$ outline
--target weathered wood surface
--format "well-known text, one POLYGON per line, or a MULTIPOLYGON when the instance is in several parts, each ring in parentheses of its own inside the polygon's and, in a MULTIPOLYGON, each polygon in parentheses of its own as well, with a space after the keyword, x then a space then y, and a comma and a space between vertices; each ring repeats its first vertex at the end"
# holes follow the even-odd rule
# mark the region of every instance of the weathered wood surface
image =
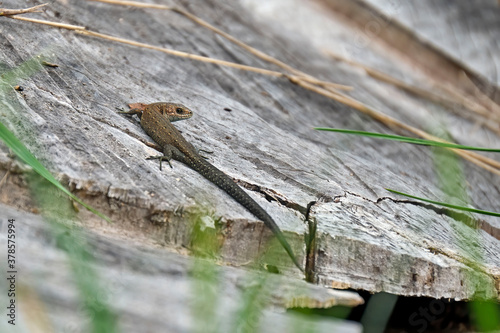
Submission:
POLYGON ((383 13, 405 25, 425 40, 437 46, 440 50, 454 58, 496 84, 500 85, 500 45, 498 41, 500 7, 498 1, 490 0, 472 1, 458 1, 451 3, 428 0, 412 2, 404 5, 400 2, 391 2, 376 0, 368 0, 383 13))
MULTIPOLYGON (((92 253, 92 268, 96 270, 102 280, 94 282, 101 291, 99 295, 118 317, 119 332, 183 332, 206 331, 216 327, 215 332, 234 332, 236 327, 244 323, 237 322, 249 291, 260 285, 259 299, 261 311, 260 321, 254 320, 255 329, 260 332, 288 331, 292 325, 302 331, 314 327, 314 332, 327 332, 338 331, 356 333, 362 331, 359 323, 327 319, 313 320, 297 314, 283 312, 288 307, 325 307, 336 305, 352 307, 363 303, 362 298, 354 292, 330 290, 295 279, 268 273, 256 273, 237 268, 217 266, 164 250, 138 247, 126 242, 122 244, 108 237, 76 232, 77 239, 85 239, 86 249, 92 253), (204 290, 210 295, 209 289, 215 292, 211 299, 198 291, 204 290), (215 314, 210 318, 198 311, 204 311, 215 314), (205 272, 195 266, 207 266, 205 272)), ((57 246, 60 233, 51 228, 40 216, 21 212, 0 203, 0 209, 4 217, 15 219, 17 248, 17 325, 13 327, 2 320, 0 326, 1 332, 24 332, 21 328, 35 326, 39 332, 90 332, 89 320, 82 308, 82 297, 75 285, 67 253, 57 246)), ((7 219, 0 220, 0 246, 7 249, 7 219)))
MULTIPOLYGON (((147 139, 137 122, 116 114, 114 109, 130 102, 178 101, 196 111, 194 118, 176 125, 195 146, 215 151, 208 160, 232 177, 250 185, 250 194, 274 217, 303 260, 305 256, 303 239, 308 227, 304 220, 307 205, 315 201, 309 216, 317 222, 316 279, 321 285, 409 295, 467 299, 475 295, 498 298, 500 274, 500 241, 483 230, 474 230, 449 217, 446 212, 389 195, 385 187, 439 200, 442 196, 435 183, 431 150, 422 147, 315 132, 313 126, 388 131, 385 127, 352 109, 278 79, 168 56, 160 53, 112 43, 55 29, 2 18, 0 37, 0 60, 11 68, 45 50, 60 67, 46 68, 19 83, 26 89, 22 93, 10 91, 1 97, 1 121, 17 133, 29 148, 87 202, 109 215, 116 223, 108 226, 84 211, 80 212, 85 225, 97 233, 105 233, 127 243, 176 248, 189 245, 189 216, 207 214, 212 220, 223 217, 217 228, 222 238, 221 263, 243 265, 253 258, 272 234, 258 221, 203 178, 177 162, 172 169, 158 170, 158 163, 144 159, 157 153, 123 131, 127 130, 147 139), (463 239, 476 236, 483 258, 474 257, 463 239), (477 277, 478 285, 468 285, 469 276, 477 277), (479 259, 484 263, 479 270, 471 263, 479 259)), ((273 13, 246 2, 207 1, 183 7, 251 45, 315 76, 356 87, 351 95, 407 123, 425 129, 440 118, 460 143, 482 146, 500 146, 500 138, 441 107, 409 95, 393 87, 374 81, 358 69, 331 61, 322 52, 317 35, 307 26, 321 21, 326 48, 340 47, 360 34, 343 16, 337 17, 320 5, 296 0, 293 7, 278 8, 273 13)), ((92 30, 156 45, 261 67, 271 66, 174 13, 151 10, 130 9, 91 2, 53 2, 45 13, 31 16, 85 26, 92 30)), ((464 163, 472 206, 500 212, 500 178, 470 164, 464 163)), ((384 45, 373 41, 363 46, 362 53, 390 72, 414 79, 409 65, 395 57, 382 58, 384 45)), ((22 210, 33 210, 20 176, 12 173, 1 189, 1 200, 22 210)), ((299 277, 283 251, 277 265, 292 276, 299 277)), ((12 165, 4 147, 0 160, 3 173, 12 165)), ((495 230, 500 224, 493 218, 480 217, 495 230)), ((17 1, 4 1, 2 7, 18 7, 17 1)))

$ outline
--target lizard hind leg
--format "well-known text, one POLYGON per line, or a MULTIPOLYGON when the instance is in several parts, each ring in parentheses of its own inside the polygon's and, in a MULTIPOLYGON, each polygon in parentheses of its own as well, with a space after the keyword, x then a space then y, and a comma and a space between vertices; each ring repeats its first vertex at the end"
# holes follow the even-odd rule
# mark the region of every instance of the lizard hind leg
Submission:
POLYGON ((200 153, 202 152, 208 154, 212 154, 215 152, 211 151, 210 151, 202 149, 197 149, 196 147, 196 153, 197 151, 198 155, 207 160, 208 160, 208 157, 203 155, 203 154, 200 153))
POLYGON ((171 158, 167 158, 169 157, 162 155, 158 155, 160 156, 151 156, 145 159, 150 160, 158 159, 160 161, 160 165, 159 167, 161 172, 162 168, 162 161, 165 160, 166 160, 171 168, 173 168, 170 162, 171 158))
POLYGON ((162 170, 162 160, 166 160, 171 168, 173 168, 170 162, 170 161, 173 157, 174 156, 184 156, 177 148, 171 145, 165 145, 163 148, 163 155, 159 156, 151 156, 147 158, 147 160, 158 159, 160 162, 160 170, 162 170))

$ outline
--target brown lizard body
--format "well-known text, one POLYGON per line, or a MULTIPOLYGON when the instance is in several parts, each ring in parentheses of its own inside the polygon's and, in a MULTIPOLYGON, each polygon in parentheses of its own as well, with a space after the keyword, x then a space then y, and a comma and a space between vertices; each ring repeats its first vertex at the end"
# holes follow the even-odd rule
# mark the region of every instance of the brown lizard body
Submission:
POLYGON ((224 173, 205 160, 197 151, 181 134, 170 122, 188 118, 193 114, 190 110, 181 104, 169 103, 153 103, 140 108, 129 111, 128 114, 137 114, 141 121, 141 125, 148 135, 159 145, 163 148, 163 156, 153 157, 161 160, 167 160, 170 165, 170 160, 174 159, 183 163, 200 174, 208 180, 223 190, 255 216, 264 222, 264 223, 273 233, 284 248, 296 266, 303 271, 296 258, 289 244, 279 228, 269 214, 229 177, 224 173), (175 115, 181 115, 179 118, 175 115))

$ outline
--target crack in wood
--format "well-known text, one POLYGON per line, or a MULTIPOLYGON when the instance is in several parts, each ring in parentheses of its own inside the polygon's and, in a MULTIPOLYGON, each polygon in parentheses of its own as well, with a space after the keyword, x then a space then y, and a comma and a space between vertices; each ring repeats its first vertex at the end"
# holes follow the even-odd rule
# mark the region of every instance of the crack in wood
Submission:
POLYGON ((389 200, 395 203, 400 203, 409 204, 425 208, 433 211, 438 214, 447 216, 457 221, 463 223, 469 227, 475 229, 479 228, 498 240, 500 240, 500 229, 493 226, 489 223, 483 219, 475 218, 473 216, 445 207, 438 207, 427 203, 409 200, 400 200, 388 197, 382 197, 377 200, 377 204, 385 200, 389 200))
POLYGON ((308 212, 308 208, 300 205, 300 204, 287 200, 284 197, 273 190, 268 188, 264 188, 258 185, 249 183, 245 181, 237 179, 232 179, 239 185, 248 190, 262 194, 266 200, 270 202, 275 201, 281 205, 299 212, 303 215, 306 215, 308 212))
POLYGON ((308 225, 308 233, 305 235, 306 251, 305 277, 307 282, 315 283, 315 268, 316 258, 317 244, 316 240, 317 232, 317 223, 316 219, 310 217, 310 213, 312 208, 318 201, 310 201, 307 206, 307 210, 305 216, 305 220, 308 225))

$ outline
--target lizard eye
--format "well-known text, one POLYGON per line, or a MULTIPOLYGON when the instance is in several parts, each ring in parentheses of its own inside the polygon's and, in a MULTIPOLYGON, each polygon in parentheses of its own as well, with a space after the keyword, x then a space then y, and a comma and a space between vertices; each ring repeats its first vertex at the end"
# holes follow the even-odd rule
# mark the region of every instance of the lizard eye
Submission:
POLYGON ((177 114, 183 114, 184 112, 185 111, 181 108, 177 108, 176 110, 177 114))

